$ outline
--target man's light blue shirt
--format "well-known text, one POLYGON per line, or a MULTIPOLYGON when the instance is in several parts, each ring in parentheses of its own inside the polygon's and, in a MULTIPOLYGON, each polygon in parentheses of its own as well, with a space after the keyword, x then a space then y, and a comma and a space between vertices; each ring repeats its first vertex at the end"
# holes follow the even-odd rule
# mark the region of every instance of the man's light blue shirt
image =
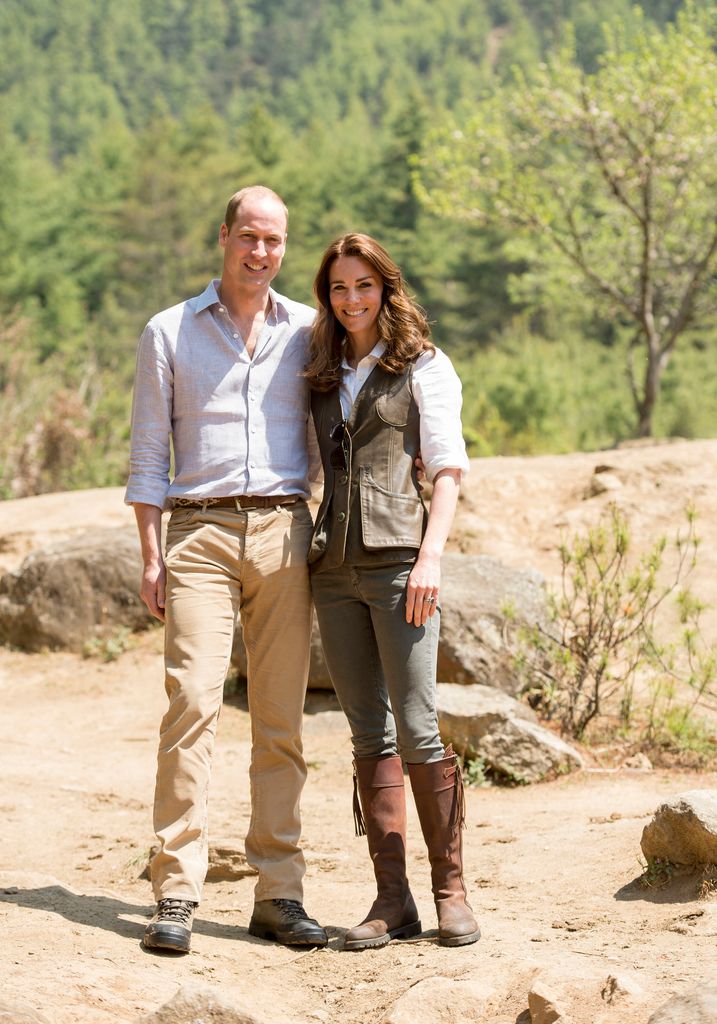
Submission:
POLYGON ((176 497, 204 498, 237 495, 309 495, 309 386, 301 374, 307 364, 310 329, 315 310, 270 290, 271 308, 251 359, 247 354, 244 343, 218 295, 216 279, 199 295, 155 315, 147 324, 139 343, 132 415, 130 475, 125 497, 126 503, 141 502, 167 509, 176 497), (170 483, 170 442, 174 455, 174 476, 170 483))

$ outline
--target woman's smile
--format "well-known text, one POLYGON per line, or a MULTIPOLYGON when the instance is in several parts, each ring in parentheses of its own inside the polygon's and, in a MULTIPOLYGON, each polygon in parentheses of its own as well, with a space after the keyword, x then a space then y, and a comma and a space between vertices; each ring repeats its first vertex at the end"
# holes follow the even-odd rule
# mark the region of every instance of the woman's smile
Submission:
POLYGON ((331 266, 329 274, 329 298, 334 315, 347 333, 354 349, 360 349, 364 354, 372 348, 378 339, 378 329, 377 322, 383 300, 383 283, 379 276, 369 263, 358 257, 344 256, 336 259, 331 266))

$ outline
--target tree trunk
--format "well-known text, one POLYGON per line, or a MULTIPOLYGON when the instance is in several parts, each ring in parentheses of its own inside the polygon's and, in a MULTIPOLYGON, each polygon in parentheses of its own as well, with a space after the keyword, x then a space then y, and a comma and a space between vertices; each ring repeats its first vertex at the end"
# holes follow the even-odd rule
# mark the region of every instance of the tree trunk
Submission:
POLYGON ((652 419, 654 410, 659 394, 662 374, 668 363, 669 353, 660 351, 659 339, 649 337, 646 341, 647 357, 647 365, 645 371, 642 394, 636 398, 636 410, 638 414, 638 419, 635 437, 640 438, 652 437, 652 419))

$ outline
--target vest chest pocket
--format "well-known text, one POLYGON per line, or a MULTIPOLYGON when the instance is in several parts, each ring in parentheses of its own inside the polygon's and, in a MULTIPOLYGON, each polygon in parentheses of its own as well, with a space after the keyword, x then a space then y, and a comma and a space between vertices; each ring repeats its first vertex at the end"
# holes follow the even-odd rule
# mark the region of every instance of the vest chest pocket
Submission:
POLYGON ((407 426, 412 397, 411 390, 405 378, 395 390, 385 392, 378 397, 375 404, 376 411, 379 417, 384 423, 396 427, 403 427, 407 426))
POLYGON ((361 521, 363 542, 366 548, 375 549, 398 547, 420 548, 423 538, 425 514, 424 507, 419 496, 392 492, 380 487, 374 480, 368 467, 361 467, 359 480, 361 511, 361 521))

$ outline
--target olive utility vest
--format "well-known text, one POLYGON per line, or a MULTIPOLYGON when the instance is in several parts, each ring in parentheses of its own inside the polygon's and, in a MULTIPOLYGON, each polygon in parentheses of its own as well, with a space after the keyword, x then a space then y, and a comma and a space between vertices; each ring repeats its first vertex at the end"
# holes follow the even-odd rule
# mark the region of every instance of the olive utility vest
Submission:
POLYGON ((412 390, 413 363, 402 374, 394 376, 376 365, 358 394, 347 422, 343 421, 338 387, 328 392, 311 392, 311 405, 324 471, 324 496, 316 518, 309 559, 315 572, 343 565, 365 565, 415 561, 426 528, 427 514, 418 486, 414 461, 420 452, 419 412, 412 390))

